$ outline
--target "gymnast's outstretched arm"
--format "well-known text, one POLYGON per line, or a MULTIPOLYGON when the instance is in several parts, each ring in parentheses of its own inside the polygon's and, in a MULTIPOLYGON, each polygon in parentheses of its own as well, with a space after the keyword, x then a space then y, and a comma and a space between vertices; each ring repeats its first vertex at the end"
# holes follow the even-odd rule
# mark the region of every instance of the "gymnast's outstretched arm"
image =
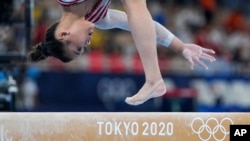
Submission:
MULTIPOLYGON (((130 31, 130 29, 129 27, 126 13, 118 10, 110 9, 109 8, 107 15, 104 19, 97 23, 96 22, 96 27, 99 29, 107 30, 108 29, 118 28, 124 30, 130 31)), ((168 47, 172 41, 174 37, 174 35, 168 30, 163 26, 157 22, 153 22, 155 23, 156 31, 156 35, 157 43, 166 47, 168 47)))
MULTIPOLYGON (((203 67, 207 69, 209 68, 199 59, 203 59, 208 60, 212 62, 215 61, 215 58, 209 54, 213 54, 216 53, 212 50, 201 47, 195 44, 184 43, 179 39, 172 34, 169 30, 157 22, 155 22, 156 36, 157 43, 166 47, 169 47, 179 53, 183 55, 184 57, 190 64, 191 69, 193 69, 195 64, 198 64, 203 67)), ((129 27, 126 13, 118 10, 110 9, 109 9, 106 17, 102 20, 97 23, 96 22, 96 27, 99 29, 107 30, 108 29, 118 28, 124 30, 130 31, 129 27)))

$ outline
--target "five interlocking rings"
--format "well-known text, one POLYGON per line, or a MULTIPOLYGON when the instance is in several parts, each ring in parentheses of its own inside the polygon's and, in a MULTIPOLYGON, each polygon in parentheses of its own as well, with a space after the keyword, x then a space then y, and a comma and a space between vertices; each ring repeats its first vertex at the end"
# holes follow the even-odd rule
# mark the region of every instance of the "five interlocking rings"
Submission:
POLYGON ((224 141, 229 133, 226 128, 225 125, 222 124, 227 121, 228 122, 229 122, 228 128, 230 124, 234 124, 233 123, 232 119, 228 118, 223 118, 219 123, 218 119, 217 119, 213 117, 209 118, 205 121, 202 118, 198 117, 196 118, 194 118, 191 124, 191 128, 194 133, 198 134, 199 137, 201 141, 209 141, 212 137, 217 141, 224 141), (225 135, 221 138, 220 139, 216 137, 216 135, 217 131, 225 135), (198 129, 194 128, 195 124, 195 123, 199 122, 200 120, 201 124, 199 128, 198 129), (210 136, 206 137, 202 137, 202 133, 204 132, 206 133, 210 136), (216 125, 214 127, 212 123, 210 122, 214 121, 216 125))

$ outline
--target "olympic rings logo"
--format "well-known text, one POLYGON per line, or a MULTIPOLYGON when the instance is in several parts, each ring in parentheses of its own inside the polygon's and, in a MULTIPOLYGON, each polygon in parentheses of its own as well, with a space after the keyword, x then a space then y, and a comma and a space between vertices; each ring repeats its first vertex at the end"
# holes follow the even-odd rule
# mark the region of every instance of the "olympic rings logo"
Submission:
POLYGON ((214 140, 219 141, 224 141, 229 133, 229 131, 227 131, 226 126, 225 128, 227 122, 229 123, 228 126, 228 128, 230 124, 234 124, 233 123, 232 119, 228 118, 223 118, 219 123, 218 119, 217 119, 213 117, 210 118, 205 121, 201 118, 198 117, 194 119, 193 120, 191 124, 191 128, 194 133, 198 135, 200 140, 203 141, 208 141, 213 138, 214 140), (223 135, 219 137, 217 136, 216 133, 220 133, 223 135), (195 128, 195 125, 200 127, 196 128, 195 128), (209 136, 205 136, 206 132, 208 135, 209 136))

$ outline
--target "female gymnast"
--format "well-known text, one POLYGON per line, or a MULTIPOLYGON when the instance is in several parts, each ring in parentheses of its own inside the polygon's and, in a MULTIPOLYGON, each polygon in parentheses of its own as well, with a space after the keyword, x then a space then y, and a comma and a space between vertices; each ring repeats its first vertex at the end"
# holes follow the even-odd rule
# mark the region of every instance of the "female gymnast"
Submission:
POLYGON ((148 99, 161 96, 166 93, 166 88, 158 64, 156 47, 157 43, 170 48, 178 52, 183 55, 186 60, 190 63, 191 69, 193 69, 196 63, 208 69, 207 66, 199 59, 204 59, 212 62, 216 60, 211 54, 215 53, 213 50, 207 49, 194 44, 187 44, 182 42, 163 26, 153 20, 147 8, 146 0, 121 0, 125 12, 117 10, 111 9, 109 7, 111 0, 56 0, 63 7, 63 12, 60 20, 48 28, 44 40, 40 43, 34 46, 28 55, 29 60, 34 62, 42 60, 49 56, 52 56, 57 58, 64 62, 69 62, 78 56, 83 53, 84 47, 90 44, 94 27, 104 30, 116 28, 124 30, 130 31, 134 40, 137 49, 141 58, 145 74, 145 82, 141 89, 134 96, 126 98, 125 102, 131 105, 138 105, 147 101, 148 99))

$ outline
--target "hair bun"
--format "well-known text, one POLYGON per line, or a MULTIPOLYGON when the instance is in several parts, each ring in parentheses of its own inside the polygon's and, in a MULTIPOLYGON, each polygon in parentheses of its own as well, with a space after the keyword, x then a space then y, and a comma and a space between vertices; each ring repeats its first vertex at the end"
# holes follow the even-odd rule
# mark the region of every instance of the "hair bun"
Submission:
POLYGON ((49 52, 48 51, 47 47, 43 42, 40 44, 41 48, 41 53, 46 56, 49 57, 47 56, 51 56, 49 52))
POLYGON ((42 46, 42 42, 39 43, 32 47, 31 51, 29 52, 27 56, 29 61, 33 62, 37 62, 45 59, 48 57, 47 55, 43 54, 42 46))

